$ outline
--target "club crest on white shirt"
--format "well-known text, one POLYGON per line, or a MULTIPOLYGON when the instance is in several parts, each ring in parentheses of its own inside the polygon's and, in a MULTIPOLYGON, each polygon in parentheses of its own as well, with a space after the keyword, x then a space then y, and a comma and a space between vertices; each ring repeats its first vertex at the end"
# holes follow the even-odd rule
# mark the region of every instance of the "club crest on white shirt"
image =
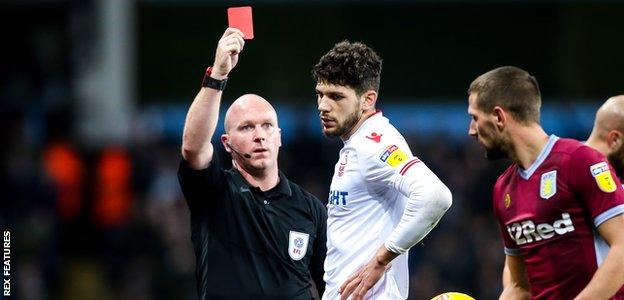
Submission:
POLYGON ((540 194, 541 198, 545 199, 549 199, 551 197, 556 194, 557 190, 556 180, 557 172, 558 171, 554 170, 542 174, 541 176, 540 187, 540 194))
POLYGON ((293 260, 297 261, 302 259, 305 255, 307 251, 309 238, 309 234, 290 230, 289 235, 289 247, 288 251, 289 255, 293 260))

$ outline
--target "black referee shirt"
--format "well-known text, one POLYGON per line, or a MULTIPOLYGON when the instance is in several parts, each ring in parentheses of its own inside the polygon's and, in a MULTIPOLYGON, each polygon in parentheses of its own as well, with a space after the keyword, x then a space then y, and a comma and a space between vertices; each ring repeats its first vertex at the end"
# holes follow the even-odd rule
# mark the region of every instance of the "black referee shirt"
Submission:
POLYGON ((323 264, 326 252, 326 209, 318 199, 290 181, 280 172, 278 185, 272 189, 264 192, 248 183, 236 169, 223 170, 216 150, 210 166, 203 170, 192 170, 183 159, 177 175, 191 213, 191 236, 197 260, 196 270, 199 299, 311 299, 311 278, 320 290, 324 290, 323 273, 323 264))

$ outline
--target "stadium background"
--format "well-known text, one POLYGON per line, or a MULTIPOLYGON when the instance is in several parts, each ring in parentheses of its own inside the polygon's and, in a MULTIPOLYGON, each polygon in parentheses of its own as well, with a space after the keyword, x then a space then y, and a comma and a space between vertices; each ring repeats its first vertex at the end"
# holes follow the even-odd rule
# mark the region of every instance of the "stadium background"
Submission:
MULTIPOLYGON (((150 1, 96 0, 88 1, 3 1, 0 5, 0 25, 3 35, 0 60, 0 193, 2 230, 12 231, 12 292, 19 299, 195 299, 194 256, 190 242, 188 213, 177 185, 176 174, 184 115, 198 88, 204 69, 212 63, 215 45, 227 24, 225 10, 233 4, 222 1, 150 1)), ((623 1, 385 1, 264 1, 253 2, 256 39, 248 42, 226 90, 223 107, 243 93, 256 92, 276 104, 284 136, 279 165, 286 174, 325 201, 340 141, 323 139, 317 117, 311 66, 335 43, 345 38, 371 44, 385 61, 378 106, 405 135, 414 152, 453 190, 454 205, 435 230, 411 251, 411 299, 427 299, 443 291, 460 290, 481 299, 495 299, 499 291, 503 255, 497 227, 490 212, 491 185, 506 162, 490 163, 483 158, 483 151, 467 135, 466 90, 472 78, 500 65, 516 65, 530 71, 540 81, 544 102, 542 122, 549 133, 582 139, 588 136, 596 108, 609 96, 624 93, 623 1)))

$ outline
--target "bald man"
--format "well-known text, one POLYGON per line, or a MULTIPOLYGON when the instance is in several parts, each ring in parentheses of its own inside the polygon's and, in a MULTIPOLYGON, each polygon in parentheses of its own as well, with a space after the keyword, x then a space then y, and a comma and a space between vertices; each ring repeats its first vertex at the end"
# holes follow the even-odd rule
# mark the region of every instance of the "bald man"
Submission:
POLYGON ((325 285, 322 279, 326 245, 326 209, 319 200, 288 179, 278 170, 278 154, 281 143, 281 135, 275 110, 268 101, 257 95, 249 94, 239 97, 227 110, 224 122, 225 131, 220 138, 221 144, 231 156, 232 168, 225 171, 211 141, 218 119, 220 102, 230 72, 236 65, 244 46, 243 33, 235 28, 228 28, 218 43, 213 66, 207 69, 201 88, 190 107, 186 118, 183 135, 182 158, 178 174, 179 181, 191 213, 192 240, 197 260, 197 286, 200 299, 310 299, 318 297, 318 292, 323 292, 325 285))
POLYGON ((597 111, 594 126, 592 132, 586 143, 590 147, 594 148, 606 156, 613 167, 617 175, 621 180, 624 179, 624 95, 620 95, 608 99, 597 111))

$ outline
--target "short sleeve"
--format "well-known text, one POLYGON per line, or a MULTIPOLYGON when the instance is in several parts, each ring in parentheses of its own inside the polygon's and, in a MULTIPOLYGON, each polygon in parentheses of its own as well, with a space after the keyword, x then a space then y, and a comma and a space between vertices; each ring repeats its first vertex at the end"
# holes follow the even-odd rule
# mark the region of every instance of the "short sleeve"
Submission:
POLYGON ((179 166, 178 175, 178 180, 180 184, 182 192, 192 213, 198 210, 204 209, 210 201, 224 189, 224 171, 221 166, 220 158, 217 152, 215 151, 211 162, 208 168, 201 170, 195 170, 190 167, 188 163, 182 158, 179 166))
POLYGON ((574 152, 570 159, 568 174, 569 174, 572 188, 577 195, 579 195, 583 204, 588 210, 593 220, 595 226, 597 227, 605 221, 617 215, 624 213, 624 192, 621 183, 606 159, 601 153, 587 146, 583 146, 574 152))
POLYGON ((520 250, 515 242, 512 238, 511 233, 502 219, 499 213, 499 207, 498 203, 505 203, 505 199, 502 197, 506 197, 501 190, 501 180, 502 176, 498 178, 498 180, 494 186, 492 195, 493 205, 493 212, 496 218, 503 239, 504 253, 511 256, 517 256, 521 255, 520 250))
POLYGON ((512 240, 510 235, 511 233, 512 232, 508 231, 505 225, 499 222, 499 225, 501 233, 503 237, 504 252, 506 255, 515 256, 519 256, 521 255, 521 251, 513 240, 512 240))

